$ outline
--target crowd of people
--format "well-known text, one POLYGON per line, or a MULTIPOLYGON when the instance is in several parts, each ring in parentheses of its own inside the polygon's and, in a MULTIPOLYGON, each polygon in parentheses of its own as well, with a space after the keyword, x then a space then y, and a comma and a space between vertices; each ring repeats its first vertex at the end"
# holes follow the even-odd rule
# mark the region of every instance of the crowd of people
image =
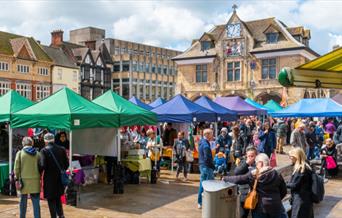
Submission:
MULTIPOLYGON (((259 195, 259 200, 256 208, 252 211, 252 217, 287 217, 281 202, 286 193, 287 188, 291 190, 292 200, 292 217, 313 217, 312 206, 309 195, 310 183, 309 172, 313 171, 307 161, 314 159, 322 159, 321 174, 327 176, 336 176, 338 171, 338 146, 342 146, 342 122, 338 124, 334 119, 315 121, 308 119, 269 119, 262 121, 255 117, 248 117, 235 122, 223 122, 214 138, 214 128, 206 128, 202 130, 196 130, 202 135, 197 149, 199 157, 200 183, 198 195, 198 208, 202 208, 202 181, 214 179, 217 174, 225 181, 237 183, 241 197, 241 217, 248 217, 250 211, 243 208, 245 199, 256 178, 258 178, 258 185, 256 189, 259 195), (280 174, 275 171, 272 160, 276 154, 285 154, 284 147, 287 143, 293 148, 288 154, 294 166, 294 170, 290 181, 286 183, 280 174)), ((30 195, 33 205, 34 217, 40 217, 40 208, 39 204, 41 188, 40 183, 41 177, 43 181, 43 193, 48 202, 51 217, 64 217, 60 198, 64 191, 64 187, 61 181, 61 171, 65 171, 69 167, 68 158, 69 141, 66 132, 59 132, 54 135, 46 130, 39 130, 38 134, 28 132, 29 137, 24 137, 22 141, 23 148, 16 154, 14 170, 18 192, 20 193, 20 216, 25 218, 28 195, 30 195)), ((152 167, 159 172, 163 147, 172 147, 177 165, 176 179, 183 172, 184 180, 188 180, 189 164, 189 159, 193 159, 191 155, 194 148, 184 131, 178 131, 170 124, 165 124, 162 130, 151 127, 145 127, 121 128, 120 133, 121 145, 145 150, 145 155, 150 158, 152 167)), ((107 179, 111 182, 112 175, 108 175, 107 179)))
POLYGON ((309 163, 314 159, 321 160, 321 166, 320 175, 328 177, 336 176, 338 171, 338 150, 342 145, 342 122, 338 123, 336 119, 325 119, 317 122, 311 119, 269 119, 263 122, 254 117, 241 119, 237 122, 227 123, 222 127, 218 136, 214 140, 214 130, 210 128, 205 129, 199 145, 200 185, 198 195, 198 208, 202 208, 202 182, 206 180, 213 180, 217 173, 225 181, 238 184, 241 203, 241 217, 248 217, 250 211, 243 208, 243 204, 257 177, 258 183, 257 187, 258 199, 257 207, 251 211, 253 218, 266 217, 288 217, 281 202, 287 193, 287 189, 291 190, 292 217, 313 217, 313 203, 311 199, 311 189, 312 183, 310 173, 314 172, 309 163), (280 174, 275 170, 272 161, 276 153, 285 154, 284 147, 287 143, 292 148, 288 153, 294 169, 291 179, 286 183, 280 174), (212 155, 211 141, 215 140, 215 156, 212 155))

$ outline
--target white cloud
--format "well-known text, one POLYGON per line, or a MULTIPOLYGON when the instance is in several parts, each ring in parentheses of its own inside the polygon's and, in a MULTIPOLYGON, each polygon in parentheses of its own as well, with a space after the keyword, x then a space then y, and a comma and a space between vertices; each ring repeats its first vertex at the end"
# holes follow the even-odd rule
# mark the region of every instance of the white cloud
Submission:
POLYGON ((333 48, 333 46, 340 45, 338 46, 342 46, 342 33, 341 35, 330 33, 329 34, 330 39, 329 42, 329 48, 333 48))
POLYGON ((148 9, 125 18, 120 19, 113 24, 114 30, 114 37, 129 40, 145 42, 151 42, 156 45, 162 45, 166 46, 171 44, 176 41, 184 41, 182 40, 190 41, 195 37, 199 37, 205 30, 205 22, 193 14, 189 10, 170 7, 157 6, 157 7, 148 9))

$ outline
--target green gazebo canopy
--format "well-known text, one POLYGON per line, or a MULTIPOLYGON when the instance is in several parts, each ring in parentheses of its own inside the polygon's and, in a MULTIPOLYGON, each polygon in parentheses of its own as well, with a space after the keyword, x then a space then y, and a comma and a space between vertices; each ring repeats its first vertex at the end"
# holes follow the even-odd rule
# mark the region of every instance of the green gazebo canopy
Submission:
POLYGON ((114 112, 119 114, 120 120, 120 126, 145 125, 155 125, 157 122, 157 118, 156 114, 143 108, 142 108, 127 100, 110 90, 108 91, 94 100, 93 102, 114 112))
POLYGON ((14 113, 11 120, 12 128, 19 128, 38 127, 60 129, 68 130, 89 128, 102 127, 110 128, 119 127, 119 114, 116 113, 89 101, 68 88, 63 88, 49 97, 34 105, 18 112, 14 113))
POLYGON ((0 122, 9 122, 13 113, 14 113, 21 110, 33 105, 33 102, 32 102, 19 94, 19 93, 13 90, 10 90, 4 95, 0 97, 0 122))
POLYGON ((270 100, 263 106, 273 111, 276 111, 284 109, 278 104, 278 103, 273 100, 270 100))

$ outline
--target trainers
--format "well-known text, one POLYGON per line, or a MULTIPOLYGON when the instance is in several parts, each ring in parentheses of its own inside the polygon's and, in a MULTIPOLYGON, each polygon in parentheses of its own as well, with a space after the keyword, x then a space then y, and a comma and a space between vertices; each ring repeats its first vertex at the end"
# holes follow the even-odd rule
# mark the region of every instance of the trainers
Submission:
POLYGON ((199 203, 197 208, 199 209, 202 209, 202 205, 200 204, 199 203))

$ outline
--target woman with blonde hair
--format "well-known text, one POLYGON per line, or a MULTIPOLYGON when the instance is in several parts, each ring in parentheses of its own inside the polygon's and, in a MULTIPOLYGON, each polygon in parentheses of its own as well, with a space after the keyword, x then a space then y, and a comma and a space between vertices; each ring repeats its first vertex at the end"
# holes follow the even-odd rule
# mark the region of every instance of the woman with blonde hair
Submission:
POLYGON ((290 182, 286 185, 291 191, 291 197, 292 211, 291 218, 313 218, 314 216, 313 212, 312 191, 311 187, 312 185, 312 172, 311 168, 307 162, 306 156, 303 149, 299 147, 297 147, 289 151, 289 157, 292 162, 294 168, 292 176, 290 182))

